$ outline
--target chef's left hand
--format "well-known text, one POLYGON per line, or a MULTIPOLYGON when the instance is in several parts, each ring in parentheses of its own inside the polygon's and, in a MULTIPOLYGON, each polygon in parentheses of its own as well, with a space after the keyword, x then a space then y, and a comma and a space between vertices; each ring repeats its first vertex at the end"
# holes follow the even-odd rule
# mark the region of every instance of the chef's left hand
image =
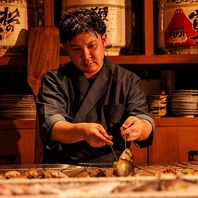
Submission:
POLYGON ((120 129, 121 131, 122 138, 127 141, 132 141, 136 140, 140 141, 148 138, 149 134, 151 133, 152 127, 150 123, 146 120, 141 120, 138 118, 133 116, 129 116, 123 124, 120 129))

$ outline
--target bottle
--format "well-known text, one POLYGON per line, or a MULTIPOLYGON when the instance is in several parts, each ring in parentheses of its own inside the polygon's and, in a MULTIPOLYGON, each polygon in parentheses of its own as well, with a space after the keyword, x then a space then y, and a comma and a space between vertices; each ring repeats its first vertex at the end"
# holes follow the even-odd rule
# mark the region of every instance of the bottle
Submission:
POLYGON ((158 0, 158 20, 159 18, 158 25, 158 47, 162 49, 165 53, 170 54, 198 54, 198 1, 186 0, 158 0))
POLYGON ((0 56, 14 56, 23 55, 27 53, 27 52, 28 30, 33 26, 35 25, 35 17, 36 5, 35 0, 3 0, 5 1, 0 1, 0 56))

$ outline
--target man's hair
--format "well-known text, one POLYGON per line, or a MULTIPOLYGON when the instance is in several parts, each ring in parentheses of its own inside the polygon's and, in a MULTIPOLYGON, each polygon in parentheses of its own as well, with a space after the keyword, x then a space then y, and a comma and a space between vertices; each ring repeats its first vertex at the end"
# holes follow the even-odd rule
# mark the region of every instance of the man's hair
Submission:
POLYGON ((93 10, 82 7, 80 7, 70 12, 65 13, 65 14, 57 26, 58 26, 60 33, 61 44, 62 43, 66 43, 79 34, 84 32, 89 33, 87 32, 92 32, 95 34, 97 33, 101 35, 105 33, 106 31, 106 26, 102 19, 101 18, 98 13, 93 10))

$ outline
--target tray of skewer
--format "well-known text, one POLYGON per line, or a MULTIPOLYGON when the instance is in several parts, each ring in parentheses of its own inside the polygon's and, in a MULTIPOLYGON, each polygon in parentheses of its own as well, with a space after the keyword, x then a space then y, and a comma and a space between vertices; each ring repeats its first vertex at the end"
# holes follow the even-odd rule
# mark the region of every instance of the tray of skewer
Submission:
POLYGON ((140 197, 138 198, 165 197, 198 197, 198 162, 194 161, 182 162, 176 162, 171 164, 151 165, 138 166, 133 163, 131 150, 126 149, 118 160, 112 164, 105 164, 83 163, 77 165, 63 164, 43 164, 21 165, 8 165, 0 166, 0 197, 23 197, 34 198, 67 197, 98 198, 100 197, 107 198, 140 197))

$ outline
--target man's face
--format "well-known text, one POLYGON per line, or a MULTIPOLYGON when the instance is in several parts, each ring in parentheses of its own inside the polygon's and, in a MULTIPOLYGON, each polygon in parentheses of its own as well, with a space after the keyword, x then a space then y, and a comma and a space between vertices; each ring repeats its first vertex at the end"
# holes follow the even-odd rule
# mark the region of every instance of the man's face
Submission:
POLYGON ((90 32, 91 33, 82 33, 73 38, 64 45, 64 47, 66 50, 72 61, 77 68, 83 72, 86 78, 95 78, 97 74, 100 70, 103 64, 105 45, 106 47, 106 38, 107 38, 106 34, 101 35, 97 34, 97 38, 94 33, 90 32))

